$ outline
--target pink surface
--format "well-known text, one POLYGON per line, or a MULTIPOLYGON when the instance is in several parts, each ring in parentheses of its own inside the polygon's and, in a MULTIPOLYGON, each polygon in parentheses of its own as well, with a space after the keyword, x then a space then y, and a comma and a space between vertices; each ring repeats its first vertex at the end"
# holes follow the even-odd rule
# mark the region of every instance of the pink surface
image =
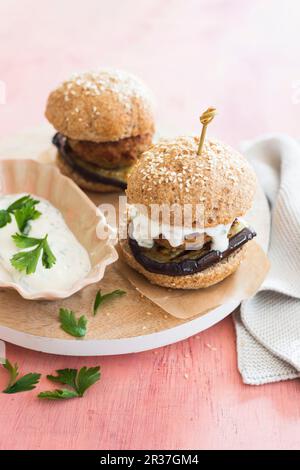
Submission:
MULTIPOLYGON (((0 80, 6 84, 6 104, 0 105, 0 137, 42 123, 46 95, 55 84, 75 70, 105 65, 123 67, 136 73, 145 79, 158 97, 158 126, 161 131, 192 132, 199 130, 198 114, 209 105, 217 106, 220 114, 213 124, 213 134, 233 144, 261 133, 279 131, 299 136, 299 31, 300 9, 298 1, 256 0, 249 2, 237 0, 142 0, 100 0, 39 2, 35 0, 0 0, 0 80)), ((258 387, 244 386, 237 370, 233 325, 229 318, 195 338, 156 351, 122 357, 90 358, 86 359, 51 356, 28 351, 8 345, 8 358, 17 361, 24 372, 34 371, 46 374, 58 368, 102 364, 102 380, 83 399, 60 403, 39 402, 34 392, 15 395, 0 395, 0 449, 148 449, 164 449, 299 448, 300 390, 299 380, 258 387)), ((5 372, 0 370, 0 388, 5 385, 5 372)), ((49 388, 44 377, 38 390, 49 388)))

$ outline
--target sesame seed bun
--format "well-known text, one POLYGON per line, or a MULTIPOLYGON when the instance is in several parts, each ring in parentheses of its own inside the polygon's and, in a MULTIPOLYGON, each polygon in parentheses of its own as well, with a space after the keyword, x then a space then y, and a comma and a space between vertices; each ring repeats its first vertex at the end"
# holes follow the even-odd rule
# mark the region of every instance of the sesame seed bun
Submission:
POLYGON ((203 220, 204 227, 211 227, 221 224, 229 224, 237 217, 244 215, 252 205, 256 187, 256 179, 254 171, 243 156, 229 146, 215 140, 205 140, 201 156, 197 155, 199 141, 198 137, 179 137, 171 140, 165 140, 151 146, 133 168, 128 178, 127 195, 129 204, 143 204, 147 207, 151 204, 192 204, 194 220, 196 220, 196 204, 202 204, 204 209, 203 220))
POLYGON ((111 142, 134 136, 154 133, 154 120, 151 94, 143 83, 133 75, 123 71, 117 70, 103 69, 99 71, 76 74, 53 90, 48 99, 45 115, 57 131, 72 139, 96 142, 111 142))
POLYGON ((245 245, 231 254, 229 257, 198 273, 184 276, 171 276, 153 273, 145 269, 134 257, 131 251, 127 240, 122 240, 120 243, 121 253, 128 265, 140 273, 152 283, 161 286, 176 289, 192 289, 205 288, 220 282, 227 277, 236 271, 244 257, 247 249, 247 245, 245 245))

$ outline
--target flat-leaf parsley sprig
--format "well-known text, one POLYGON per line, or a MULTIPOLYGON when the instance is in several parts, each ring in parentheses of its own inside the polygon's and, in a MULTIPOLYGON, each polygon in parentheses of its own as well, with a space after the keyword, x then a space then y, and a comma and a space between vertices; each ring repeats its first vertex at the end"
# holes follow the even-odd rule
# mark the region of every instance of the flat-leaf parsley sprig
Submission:
POLYGON ((47 240, 48 234, 43 238, 34 238, 19 234, 16 233, 15 235, 12 235, 13 240, 18 248, 33 248, 32 250, 17 252, 11 259, 11 263, 16 270, 21 271, 25 271, 27 275, 35 272, 41 253, 42 255, 42 264, 46 269, 50 269, 56 262, 56 258, 50 248, 47 240))
POLYGON ((3 391, 3 393, 10 394, 33 390, 36 386, 40 380, 41 374, 35 373, 29 373, 23 376, 18 379, 19 375, 19 371, 18 364, 11 364, 7 358, 3 366, 9 373, 10 377, 7 387, 3 391))
POLYGON ((14 213, 15 218, 19 229, 22 234, 28 235, 28 234, 30 230, 30 226, 29 221, 31 220, 35 220, 40 217, 41 213, 37 209, 36 211, 35 205, 39 203, 39 201, 30 198, 23 206, 22 208, 16 210, 14 213))
POLYGON ((100 380, 101 375, 99 366, 90 368, 82 367, 79 371, 76 369, 64 369, 56 371, 57 376, 47 375, 48 380, 65 385, 68 385, 72 390, 66 388, 47 391, 39 393, 38 397, 42 399, 58 400, 82 397, 88 388, 100 380))
POLYGON ((105 294, 101 294, 101 290, 98 291, 96 295, 93 307, 93 313, 95 316, 99 308, 103 303, 107 301, 115 298, 120 297, 126 294, 126 291, 120 290, 122 289, 118 289, 111 292, 105 294))
POLYGON ((87 329, 87 318, 83 315, 77 320, 73 311, 65 308, 60 308, 59 313, 60 326, 64 331, 72 336, 77 337, 82 337, 86 335, 87 329))
POLYGON ((27 195, 22 197, 14 202, 6 209, 0 210, 0 228, 2 228, 12 221, 11 215, 13 214, 15 216, 16 222, 21 233, 28 234, 30 226, 29 223, 30 220, 34 220, 40 217, 41 214, 35 207, 40 201, 34 199, 29 195, 27 195))

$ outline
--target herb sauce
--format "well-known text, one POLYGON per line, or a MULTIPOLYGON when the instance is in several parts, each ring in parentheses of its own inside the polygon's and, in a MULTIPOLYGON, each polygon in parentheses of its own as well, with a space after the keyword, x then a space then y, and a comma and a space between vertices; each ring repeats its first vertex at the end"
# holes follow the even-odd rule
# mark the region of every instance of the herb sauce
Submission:
MULTIPOLYGON (((17 248, 11 236, 19 232, 17 222, 12 214, 12 221, 4 227, 0 228, 0 281, 17 283, 29 292, 36 293, 43 291, 62 291, 71 288, 77 281, 86 277, 91 268, 89 256, 86 250, 78 241, 68 227, 62 215, 59 210, 46 200, 33 196, 40 201, 36 207, 42 213, 38 219, 29 221, 30 227, 28 237, 41 238, 48 234, 48 243, 56 258, 56 263, 49 269, 45 269, 40 258, 35 273, 27 275, 23 272, 17 271, 12 265, 10 261, 13 255, 21 251, 31 250, 33 248, 25 249, 21 249, 17 248)), ((26 194, 16 194, 0 196, 0 209, 6 209, 12 203, 21 197, 26 194)))

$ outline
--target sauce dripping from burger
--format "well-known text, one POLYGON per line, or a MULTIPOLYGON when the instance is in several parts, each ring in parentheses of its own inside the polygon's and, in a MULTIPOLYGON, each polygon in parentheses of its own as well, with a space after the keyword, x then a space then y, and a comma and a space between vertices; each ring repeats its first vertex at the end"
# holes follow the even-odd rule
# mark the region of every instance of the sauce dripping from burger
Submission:
MULTIPOLYGON (((182 226, 171 226, 168 224, 164 224, 149 218, 144 214, 140 213, 134 205, 128 205, 128 215, 130 220, 129 229, 129 236, 135 240, 140 247, 148 248, 152 248, 154 244, 154 240, 161 236, 167 240, 172 247, 176 248, 183 244, 190 235, 195 235, 195 228, 182 226)), ((214 227, 204 227, 200 230, 197 226, 197 237, 204 242, 204 234, 208 235, 212 241, 211 249, 217 251, 223 252, 228 248, 229 244, 228 234, 233 222, 225 225, 221 224, 214 227)), ((199 248, 199 244, 197 244, 197 248, 199 248)))

